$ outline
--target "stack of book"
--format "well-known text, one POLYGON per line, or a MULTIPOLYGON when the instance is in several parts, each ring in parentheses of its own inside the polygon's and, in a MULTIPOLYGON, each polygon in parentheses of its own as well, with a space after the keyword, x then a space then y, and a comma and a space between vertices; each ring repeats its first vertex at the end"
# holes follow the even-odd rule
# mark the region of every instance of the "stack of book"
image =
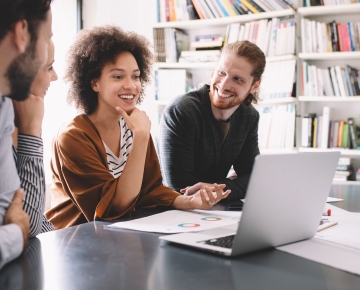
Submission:
POLYGON ((312 113, 302 118, 302 141, 301 143, 302 147, 319 148, 325 149, 328 148, 351 149, 359 149, 357 130, 354 118, 349 118, 346 120, 330 120, 330 107, 323 107, 323 115, 319 115, 312 113))
POLYGON ((305 6, 303 7, 318 6, 330 6, 334 5, 351 4, 360 3, 360 0, 305 0, 303 5, 305 6))
POLYGON ((209 19, 233 16, 256 13, 268 12, 289 9, 296 9, 296 7, 292 1, 293 0, 158 0, 158 22, 180 21, 196 19, 198 18, 203 19, 209 19))
POLYGON ((296 78, 295 74, 296 60, 291 58, 290 60, 276 61, 267 63, 262 78, 260 89, 260 99, 263 100, 281 98, 295 96, 295 82, 296 78))
POLYGON ((327 23, 317 22, 313 20, 302 18, 301 21, 302 49, 302 53, 329 52, 360 51, 360 22, 356 22, 338 23, 334 21, 327 23))
POLYGON ((182 51, 180 57, 179 62, 182 63, 190 63, 209 62, 215 62, 219 61, 220 55, 220 50, 200 50, 198 51, 182 51))
POLYGON ((351 158, 345 157, 340 157, 339 160, 334 177, 333 181, 341 181, 354 180, 354 172, 353 167, 351 163, 351 158))
POLYGON ((355 96, 360 95, 360 70, 347 65, 345 69, 339 66, 330 67, 326 69, 317 68, 315 65, 310 65, 306 62, 303 62, 301 67, 302 77, 302 91, 304 96, 355 96))
POLYGON ((174 28, 154 28, 153 31, 155 51, 155 55, 157 62, 178 62, 182 51, 188 51, 189 49, 190 43, 188 34, 184 31, 180 29, 174 28))
POLYGON ((288 105, 282 105, 267 107, 256 106, 259 112, 260 116, 259 127, 258 131, 259 147, 261 149, 279 149, 283 148, 290 149, 294 147, 295 118, 295 107, 292 103, 288 105))
POLYGON ((226 44, 234 42, 238 40, 247 40, 256 44, 263 51, 266 56, 276 56, 288 54, 294 54, 295 50, 295 21, 293 16, 289 16, 291 17, 276 18, 253 21, 243 24, 237 23, 229 24, 227 28, 226 39, 226 44))
POLYGON ((184 94, 192 89, 193 85, 192 84, 192 74, 184 69, 159 69, 155 71, 155 80, 156 94, 155 99, 167 103, 176 96, 184 94))

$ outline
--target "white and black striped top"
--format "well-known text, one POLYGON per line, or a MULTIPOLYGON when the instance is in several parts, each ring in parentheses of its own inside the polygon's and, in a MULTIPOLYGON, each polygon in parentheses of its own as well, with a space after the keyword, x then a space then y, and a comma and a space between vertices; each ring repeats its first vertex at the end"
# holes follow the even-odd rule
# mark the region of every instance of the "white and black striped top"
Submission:
POLYGON ((116 178, 120 176, 124 169, 133 144, 133 137, 132 133, 125 122, 125 121, 122 117, 119 122, 121 129, 120 144, 120 148, 119 157, 110 150, 107 145, 103 141, 106 152, 108 163, 108 167, 111 174, 116 178))

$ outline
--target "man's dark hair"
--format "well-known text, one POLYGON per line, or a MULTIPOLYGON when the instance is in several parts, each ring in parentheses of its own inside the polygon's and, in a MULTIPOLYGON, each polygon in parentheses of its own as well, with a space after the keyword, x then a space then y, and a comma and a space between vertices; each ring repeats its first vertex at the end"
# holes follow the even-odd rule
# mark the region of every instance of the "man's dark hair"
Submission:
POLYGON ((36 41, 38 34, 38 30, 39 24, 45 20, 47 16, 47 12, 49 11, 52 0, 0 0, 0 43, 5 36, 13 27, 15 23, 21 20, 26 20, 28 23, 28 30, 30 34, 31 41, 36 41))
POLYGON ((137 103, 141 103, 144 95, 144 88, 146 84, 150 83, 152 75, 152 65, 154 61, 154 56, 150 50, 151 44, 145 37, 133 32, 126 32, 116 26, 109 26, 95 27, 91 29, 85 29, 80 31, 75 41, 68 52, 67 68, 64 80, 70 83, 70 87, 67 98, 70 104, 74 104, 76 108, 82 111, 86 114, 91 114, 96 108, 98 104, 98 95, 92 88, 91 82, 99 78, 102 70, 106 64, 115 62, 119 54, 123 52, 129 52, 134 56, 140 71, 141 91, 137 103))
MULTIPOLYGON (((229 44, 223 48, 222 53, 234 53, 236 56, 245 58, 252 66, 253 70, 251 75, 254 79, 253 84, 257 81, 261 80, 262 75, 265 69, 266 63, 266 57, 262 51, 257 45, 245 40, 241 41, 237 41, 234 43, 229 44)), ((244 105, 250 105, 251 103, 256 104, 259 99, 259 93, 255 92, 254 94, 250 94, 244 101, 244 105)))

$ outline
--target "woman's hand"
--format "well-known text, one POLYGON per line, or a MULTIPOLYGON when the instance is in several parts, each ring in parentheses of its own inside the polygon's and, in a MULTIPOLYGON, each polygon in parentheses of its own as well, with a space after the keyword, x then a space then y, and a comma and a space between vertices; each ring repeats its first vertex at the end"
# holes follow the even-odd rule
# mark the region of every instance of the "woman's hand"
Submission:
POLYGON ((201 209, 205 210, 210 208, 221 200, 225 198, 230 194, 231 190, 223 191, 226 185, 224 184, 219 185, 215 183, 212 187, 206 186, 195 193, 195 194, 188 196, 183 195, 176 198, 173 204, 174 208, 179 209, 201 209))
POLYGON ((151 122, 149 118, 144 111, 139 110, 138 108, 134 108, 130 115, 129 115, 120 107, 116 107, 115 109, 119 112, 124 119, 126 124, 133 134, 134 136, 138 134, 142 136, 146 136, 149 137, 151 125, 151 122))

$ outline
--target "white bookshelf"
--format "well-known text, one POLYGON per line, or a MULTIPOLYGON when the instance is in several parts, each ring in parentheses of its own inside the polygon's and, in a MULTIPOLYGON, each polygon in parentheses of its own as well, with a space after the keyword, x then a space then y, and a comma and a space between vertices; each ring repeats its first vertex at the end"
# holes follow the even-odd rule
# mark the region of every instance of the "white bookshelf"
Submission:
POLYGON ((360 97, 358 96, 339 96, 341 97, 333 96, 310 96, 312 97, 304 96, 299 96, 298 99, 299 102, 360 102, 360 97))
POLYGON ((338 5, 326 6, 304 7, 300 7, 296 10, 300 15, 309 17, 313 16, 334 15, 359 13, 360 11, 360 5, 359 3, 355 3, 353 4, 348 4, 338 5))
POLYGON ((353 185, 360 185, 360 181, 337 181, 335 180, 331 183, 334 184, 338 184, 353 185))
POLYGON ((156 63, 156 68, 165 69, 213 69, 216 67, 217 63, 218 62, 204 62, 184 63, 179 63, 181 62, 174 63, 170 63, 158 62, 160 63, 156 63))
MULTIPOLYGON (((170 63, 162 62, 158 62, 155 64, 155 68, 166 69, 213 69, 217 66, 217 62, 195 62, 191 63, 181 62, 174 62, 170 63)), ((268 62, 274 62, 284 60, 296 59, 297 58, 295 55, 289 54, 287 55, 275 56, 271 57, 267 57, 266 60, 268 62)))
POLYGON ((360 157, 360 150, 351 149, 337 148, 329 148, 327 149, 315 148, 299 147, 298 150, 300 152, 325 152, 340 151, 342 157, 360 157))
POLYGON ((360 59, 360 52, 358 51, 353 51, 349 52, 339 52, 319 53, 299 53, 298 57, 303 60, 347 60, 360 59))
POLYGON ((268 12, 236 16, 211 19, 194 20, 186 21, 163 22, 157 23, 152 27, 159 28, 174 27, 182 29, 195 29, 212 27, 221 26, 225 26, 228 24, 240 22, 241 23, 262 19, 295 15, 295 11, 291 9, 284 9, 286 10, 274 11, 268 12))
MULTIPOLYGON (((337 66, 344 68, 348 65, 360 70, 360 51, 333 52, 319 53, 302 53, 301 40, 305 41, 301 36, 301 21, 298 21, 298 34, 300 37, 298 40, 298 72, 297 83, 299 84, 297 92, 298 100, 297 112, 300 117, 306 116, 310 113, 315 113, 320 116, 323 114, 323 107, 326 106, 330 108, 330 120, 342 120, 347 121, 350 116, 354 118, 357 125, 360 125, 360 96, 303 96, 301 91, 302 77, 301 65, 305 60, 309 65, 313 65, 321 69, 337 66)), ((304 7, 298 8, 297 13, 299 20, 303 18, 317 21, 323 23, 328 23, 334 21, 338 23, 356 22, 360 22, 360 3, 328 6, 304 7)), ((300 147, 301 143, 302 121, 299 117, 297 124, 297 143, 299 152, 315 152, 340 151, 342 157, 350 157, 355 171, 360 167, 360 150, 353 149, 337 148, 319 149, 321 148, 308 148, 300 147)), ((334 183, 343 183, 343 182, 334 181, 334 183)), ((355 183, 347 180, 346 183, 355 183)))
POLYGON ((287 154, 296 153, 297 151, 297 149, 295 148, 287 148, 275 149, 271 149, 265 148, 267 149, 260 149, 260 154, 264 155, 277 154, 287 154))
POLYGON ((292 97, 285 97, 287 98, 282 98, 270 99, 260 100, 257 105, 263 106, 267 106, 283 104, 296 104, 297 102, 296 98, 292 97))

